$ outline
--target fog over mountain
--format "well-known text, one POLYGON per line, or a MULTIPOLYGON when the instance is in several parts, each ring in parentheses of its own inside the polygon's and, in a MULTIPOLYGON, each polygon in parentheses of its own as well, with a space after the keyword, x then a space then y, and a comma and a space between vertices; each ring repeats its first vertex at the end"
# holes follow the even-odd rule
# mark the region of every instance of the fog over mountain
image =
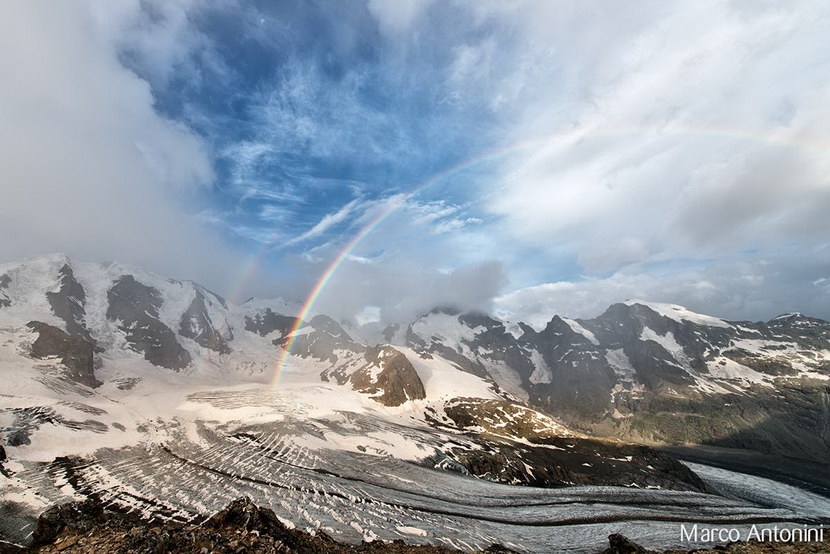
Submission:
POLYGON ((632 298, 674 303, 723 318, 766 320, 789 310, 830 318, 830 195, 828 146, 830 79, 825 1, 751 3, 728 1, 659 3, 406 1, 298 2, 94 0, 59 4, 38 0, 0 7, 0 103, 0 261, 60 251, 87 261, 112 260, 199 282, 239 303, 250 296, 304 298, 325 278, 317 306, 337 319, 402 323, 441 304, 486 311, 542 325, 554 314, 595 318, 610 304, 632 298))

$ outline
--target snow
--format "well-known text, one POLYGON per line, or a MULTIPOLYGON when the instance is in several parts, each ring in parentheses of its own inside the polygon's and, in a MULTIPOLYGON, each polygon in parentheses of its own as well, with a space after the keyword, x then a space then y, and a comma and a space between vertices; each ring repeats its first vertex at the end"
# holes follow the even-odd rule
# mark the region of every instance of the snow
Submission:
POLYGON ((567 318, 562 318, 571 328, 575 333, 582 335, 588 339, 591 343, 595 345, 599 345, 599 341, 598 341, 593 333, 585 328, 575 320, 567 318))
POLYGON ((493 399, 499 398, 497 394, 493 391, 491 383, 472 374, 459 370, 444 360, 436 357, 429 359, 422 358, 410 348, 404 347, 395 347, 404 354, 411 363, 418 374, 424 386, 427 398, 429 401, 446 400, 460 396, 493 399))
POLYGON ((457 316, 453 316, 442 313, 431 313, 421 318, 412 324, 412 329, 415 334, 429 341, 430 338, 435 337, 448 346, 460 345, 464 341, 470 342, 474 340, 476 335, 476 330, 484 331, 485 327, 481 326, 474 329, 460 323, 457 316))
POLYGON ((636 371, 622 348, 618 349, 608 350, 604 356, 614 371, 618 379, 624 382, 637 382, 637 376, 636 371))
POLYGON ((534 384, 548 384, 552 382, 552 372, 541 354, 536 349, 530 350, 531 360, 534 366, 534 370, 529 379, 530 382, 534 384))
POLYGON ((688 358, 680 344, 676 340, 672 332, 668 332, 664 335, 658 335, 655 331, 648 327, 644 327, 639 338, 644 341, 653 341, 657 343, 670 353, 675 360, 680 363, 682 367, 688 368, 688 358))
POLYGON ((639 304, 649 308, 661 315, 673 320, 680 322, 686 321, 700 325, 725 328, 731 328, 730 324, 721 319, 693 312, 679 305, 664 303, 657 303, 634 299, 625 301, 624 304, 631 306, 639 304))
POLYGON ((718 356, 713 360, 707 362, 707 368, 711 376, 716 379, 721 379, 731 381, 738 381, 746 383, 758 384, 771 387, 770 378, 725 356, 718 356))

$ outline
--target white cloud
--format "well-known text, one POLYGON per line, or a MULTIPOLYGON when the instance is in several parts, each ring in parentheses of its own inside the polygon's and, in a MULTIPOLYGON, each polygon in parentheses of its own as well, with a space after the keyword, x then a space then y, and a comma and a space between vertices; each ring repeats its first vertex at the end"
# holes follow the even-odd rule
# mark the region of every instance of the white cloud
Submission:
MULTIPOLYGON (((234 258, 216 235, 206 232, 187 209, 187 201, 214 180, 208 149, 201 139, 186 128, 157 114, 150 85, 120 64, 118 48, 112 43, 111 29, 96 19, 100 5, 77 2, 56 4, 36 1, 0 7, 0 71, 4 76, 0 98, 0 176, 0 232, 3 236, 0 258, 12 259, 48 251, 64 251, 86 260, 118 259, 177 277, 200 277, 209 286, 221 286, 229 277, 216 261, 234 258)), ((109 15, 126 19, 137 18, 137 2, 114 10, 109 15)))
MULTIPOLYGON (((474 86, 493 101, 513 95, 504 145, 523 144, 499 178, 484 185, 500 189, 487 200, 490 212, 503 220, 502 232, 523 245, 566 252, 589 272, 605 272, 646 260, 718 257, 751 248, 778 248, 795 240, 809 245, 830 233, 830 182, 827 152, 830 105, 820 99, 830 98, 830 63, 823 52, 829 47, 823 23, 830 14, 826 2, 755 3, 750 11, 740 11, 730 2, 631 3, 621 4, 522 2, 507 7, 487 3, 473 6, 478 18, 502 30, 502 43, 519 62, 486 75, 486 86, 474 80, 474 86)), ((462 49, 457 60, 482 58, 462 49)))
POLYGON ((746 255, 683 269, 663 270, 632 267, 604 278, 589 278, 536 285, 505 294, 495 299, 495 313, 508 319, 525 321, 538 328, 542 327, 555 315, 586 318, 596 317, 613 303, 638 298, 650 301, 676 303, 681 298, 686 307, 700 313, 735 320, 766 320, 784 311, 798 311, 823 318, 830 312, 830 287, 824 277, 830 264, 830 251, 826 247, 813 252, 810 258, 793 251, 775 256, 746 255))
POLYGON ((309 230, 285 242, 285 246, 293 245, 322 235, 333 226, 347 219, 361 202, 357 199, 351 201, 335 212, 327 214, 309 230))

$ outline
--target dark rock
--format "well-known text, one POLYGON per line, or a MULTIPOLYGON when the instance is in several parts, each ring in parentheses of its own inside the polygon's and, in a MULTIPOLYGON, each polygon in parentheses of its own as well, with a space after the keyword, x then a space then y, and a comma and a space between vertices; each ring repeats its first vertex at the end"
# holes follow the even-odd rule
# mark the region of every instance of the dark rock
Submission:
POLYGON ((61 285, 57 292, 47 292, 46 295, 54 314, 65 322, 68 334, 81 337, 94 345, 94 342, 85 324, 85 304, 86 296, 82 285, 75 279, 73 271, 68 264, 64 264, 59 271, 61 285))
POLYGON ((11 301, 3 290, 11 283, 11 279, 9 275, 5 274, 0 275, 0 308, 7 307, 11 305, 11 301))
POLYGON ((206 295, 197 287, 195 297, 188 308, 183 314, 180 323, 180 334, 185 337, 193 339, 199 345, 222 354, 227 354, 232 351, 226 342, 234 338, 226 321, 224 322, 225 334, 216 329, 209 315, 207 304, 209 300, 206 295))
MULTIPOLYGON (((361 354, 365 352, 367 347, 356 342, 332 319, 327 316, 320 315, 313 318, 309 324, 313 329, 313 331, 294 337, 291 353, 303 357, 311 357, 334 364, 338 363, 338 357, 334 351, 350 352, 356 354, 361 354)), ((275 345, 287 348, 290 339, 285 337, 274 341, 275 345)))
POLYGON ((38 518, 37 526, 32 536, 32 545, 36 547, 51 543, 67 528, 80 532, 86 532, 95 527, 96 523, 100 523, 105 513, 100 502, 92 500, 85 501, 59 505, 48 509, 38 518))
MULTIPOLYGON (((576 436, 545 415, 534 410, 504 401, 467 398, 457 398, 448 402, 444 410, 456 427, 481 440, 481 448, 471 449, 453 448, 447 455, 460 464, 472 475, 500 483, 547 487, 557 487, 573 485, 602 485, 647 487, 652 486, 674 490, 708 491, 706 485, 690 470, 672 457, 645 446, 576 436)), ((442 426, 434 417, 433 425, 442 426)))
POLYGON ((8 433, 6 440, 8 446, 16 447, 31 444, 31 441, 29 437, 29 433, 24 429, 15 429, 8 433))
POLYGON ((373 399, 387 406, 398 406, 409 400, 422 399, 426 397, 424 386, 416 371, 404 354, 389 346, 369 347, 364 355, 369 366, 352 374, 350 379, 355 389, 370 394, 384 391, 380 396, 374 396, 373 399), (370 376, 373 372, 372 368, 382 368, 373 383, 370 376))
POLYGON ((275 313, 269 308, 267 308, 263 314, 256 314, 252 317, 247 315, 244 319, 246 330, 257 333, 261 336, 266 336, 271 333, 278 330, 283 337, 294 327, 297 322, 296 318, 275 313))
POLYGON ((40 335, 32 345, 32 356, 42 359, 54 356, 59 357, 68 370, 67 377, 81 384, 91 387, 96 387, 102 384, 94 376, 94 344, 81 336, 70 335, 58 328, 42 322, 32 321, 26 325, 40 335))
POLYGON ((191 361, 190 354, 177 342, 175 333, 158 319, 162 299, 158 290, 140 283, 131 275, 123 275, 108 292, 109 305, 106 316, 109 320, 119 322, 118 328, 125 334, 125 338, 134 350, 143 354, 146 360, 155 365, 175 370, 184 369, 191 361))
POLYGON ((608 536, 610 545, 609 548, 603 551, 602 554, 647 554, 651 552, 640 546, 621 534, 612 534, 608 536))

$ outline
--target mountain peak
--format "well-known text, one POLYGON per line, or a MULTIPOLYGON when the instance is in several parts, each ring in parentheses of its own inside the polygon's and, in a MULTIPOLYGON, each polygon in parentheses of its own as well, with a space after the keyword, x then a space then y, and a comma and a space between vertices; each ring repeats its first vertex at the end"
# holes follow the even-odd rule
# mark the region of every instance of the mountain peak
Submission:
POLYGON ((627 306, 643 306, 655 312, 660 315, 679 322, 689 322, 700 325, 714 327, 730 328, 730 324, 723 320, 718 318, 694 312, 682 306, 676 304, 651 302, 637 299, 631 299, 621 303, 627 306))

